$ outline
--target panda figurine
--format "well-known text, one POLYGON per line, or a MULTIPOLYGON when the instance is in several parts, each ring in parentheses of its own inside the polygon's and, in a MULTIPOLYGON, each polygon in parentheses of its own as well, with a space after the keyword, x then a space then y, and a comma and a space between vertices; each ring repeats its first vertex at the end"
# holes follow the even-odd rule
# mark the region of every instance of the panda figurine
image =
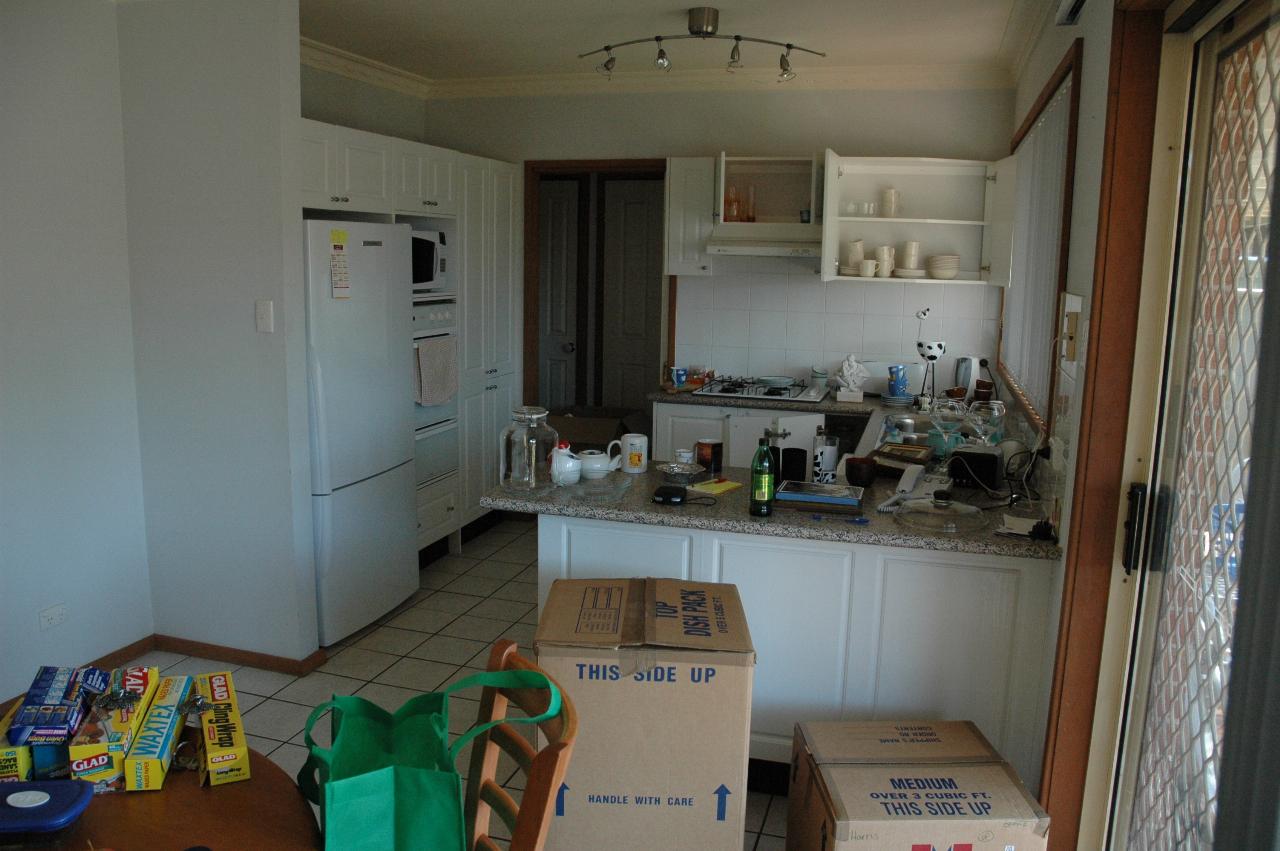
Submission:
POLYGON ((932 341, 930 342, 918 341, 916 345, 919 355, 929 364, 935 363, 941 357, 945 354, 946 348, 946 343, 942 341, 932 341))

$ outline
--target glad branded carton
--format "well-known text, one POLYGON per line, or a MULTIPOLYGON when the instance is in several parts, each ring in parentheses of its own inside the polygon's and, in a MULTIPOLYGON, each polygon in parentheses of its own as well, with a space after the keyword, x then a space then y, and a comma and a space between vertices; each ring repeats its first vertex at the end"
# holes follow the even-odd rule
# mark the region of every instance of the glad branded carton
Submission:
POLYGON ((701 851, 740 851, 744 831, 749 728, 755 653, 736 586, 663 579, 616 579, 608 580, 559 580, 552 585, 534 640, 538 663, 561 685, 578 713, 578 733, 573 756, 558 794, 547 849, 609 849, 697 848, 701 851))
POLYGON ((184 723, 184 716, 180 708, 190 695, 192 684, 191 676, 173 676, 162 678, 136 737, 124 761, 125 787, 126 791, 146 791, 161 789, 184 723))
POLYGON ((4 736, 10 746, 28 746, 31 763, 31 780, 49 780, 66 778, 69 774, 68 744, 79 729, 93 699, 107 688, 110 674, 93 666, 69 667, 42 666, 11 718, 4 736))
POLYGON ((29 745, 16 746, 9 744, 6 735, 10 725, 20 706, 15 702, 0 720, 0 782, 28 781, 32 779, 32 754, 29 745))
POLYGON ((198 747, 200 782, 213 786, 250 779, 249 753, 231 674, 227 671, 197 675, 196 686, 209 707, 199 716, 202 734, 198 747))
POLYGON ((146 715, 159 684, 159 670, 153 667, 130 667, 113 670, 109 690, 97 698, 91 711, 69 748, 71 778, 93 782, 95 794, 124 790, 124 761, 131 745, 146 715), (137 701, 127 705, 118 704, 112 697, 119 693, 137 694, 137 701))
POLYGON ((789 798, 786 848, 796 851, 867 851, 890 848, 919 851, 1042 851, 1047 848, 1049 818, 1009 766, 970 721, 876 721, 872 722, 807 722, 796 725, 789 798))

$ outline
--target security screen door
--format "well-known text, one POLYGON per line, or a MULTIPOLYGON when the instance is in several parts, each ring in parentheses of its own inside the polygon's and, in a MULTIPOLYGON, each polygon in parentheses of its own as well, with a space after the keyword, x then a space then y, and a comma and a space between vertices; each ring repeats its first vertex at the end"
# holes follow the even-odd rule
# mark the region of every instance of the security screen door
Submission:
POLYGON ((1160 462, 1156 478, 1164 533, 1153 537, 1142 613, 1149 639, 1135 657, 1135 682, 1148 681, 1143 695, 1136 686, 1124 750, 1131 764, 1120 794, 1128 797, 1129 819, 1114 826, 1113 839, 1131 849, 1212 849, 1237 588, 1237 567, 1245 534, 1244 514, 1257 383, 1257 359, 1276 147, 1276 117, 1280 88, 1280 23, 1269 17, 1273 2, 1247 3, 1216 26, 1198 45, 1177 285, 1171 322, 1160 462))

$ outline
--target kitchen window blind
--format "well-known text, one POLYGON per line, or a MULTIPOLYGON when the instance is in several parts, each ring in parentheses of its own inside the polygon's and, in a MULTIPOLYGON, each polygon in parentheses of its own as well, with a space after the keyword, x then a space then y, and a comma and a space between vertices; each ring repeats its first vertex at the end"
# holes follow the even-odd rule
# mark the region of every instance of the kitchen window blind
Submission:
POLYGON ((1000 350, 1000 361, 1004 374, 1041 417, 1047 419, 1050 410, 1051 374, 1056 333, 1063 226, 1064 198, 1068 165, 1072 78, 1067 77, 1016 149, 1016 183, 1010 284, 1004 296, 1000 350))

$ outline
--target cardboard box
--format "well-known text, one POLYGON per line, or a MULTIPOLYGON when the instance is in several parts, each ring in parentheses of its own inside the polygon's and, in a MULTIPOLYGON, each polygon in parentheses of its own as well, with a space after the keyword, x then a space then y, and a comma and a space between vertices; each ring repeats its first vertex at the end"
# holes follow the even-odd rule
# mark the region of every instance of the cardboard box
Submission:
POLYGON ((131 667, 113 670, 109 690, 98 697, 86 720, 69 747, 70 773, 72 778, 92 782, 95 794, 124 790, 124 762, 130 747, 146 715, 159 684, 159 670, 153 667, 131 667), (130 706, 107 708, 112 693, 125 692, 138 695, 138 701, 130 706))
POLYGON ((31 748, 25 745, 17 746, 9 744, 6 734, 20 704, 14 703, 0 720, 0 782, 8 782, 28 781, 32 779, 32 757, 31 748))
POLYGON ((201 735, 198 746, 200 782, 213 786, 250 779, 249 753, 232 678, 229 671, 197 675, 196 686, 210 707, 200 714, 201 735))
POLYGON ((547 849, 609 849, 697 848, 701 851, 740 851, 744 829, 749 728, 755 654, 736 586, 664 579, 556 580, 542 612, 535 640, 538 662, 564 689, 578 713, 578 735, 565 781, 560 787, 547 849))
POLYGON ((909 851, 1040 851, 1047 848, 1049 818, 1023 786, 1015 771, 1000 756, 972 722, 960 721, 876 722, 807 722, 796 725, 790 786, 786 848, 796 851, 868 851, 895 847, 909 851))
POLYGON ((25 695, 6 733, 9 744, 16 745, 55 744, 65 746, 78 730, 90 703, 99 694, 106 690, 109 680, 108 673, 92 667, 64 667, 42 666, 25 695))
POLYGON ((125 787, 127 791, 147 791, 161 789, 184 724, 184 715, 180 708, 190 695, 192 684, 191 676, 162 677, 139 731, 125 759, 125 787))

